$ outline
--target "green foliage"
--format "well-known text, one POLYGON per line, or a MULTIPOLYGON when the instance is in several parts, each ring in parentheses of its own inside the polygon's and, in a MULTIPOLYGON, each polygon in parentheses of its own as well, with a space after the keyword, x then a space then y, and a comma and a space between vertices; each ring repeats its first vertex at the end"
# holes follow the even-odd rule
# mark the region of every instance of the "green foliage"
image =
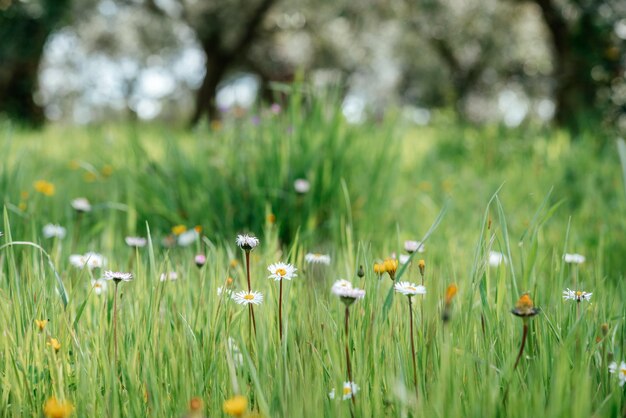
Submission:
MULTIPOLYGON (((619 416, 626 399, 615 375, 608 374, 608 359, 626 360, 625 331, 624 241, 626 201, 616 149, 598 149, 589 141, 572 142, 559 132, 442 126, 410 130, 400 124, 356 127, 344 125, 333 111, 313 103, 300 116, 264 117, 258 126, 238 118, 209 136, 184 134, 155 127, 50 128, 41 135, 5 130, 0 185, 6 211, 0 256, 0 416, 37 416, 50 395, 70 399, 76 408, 75 416, 181 416, 193 396, 202 397, 206 416, 222 416, 222 401, 240 392, 263 417, 349 416, 349 401, 341 401, 341 386, 346 379, 342 303, 328 291, 334 280, 344 277, 366 290, 366 297, 351 306, 350 343, 354 381, 359 385, 354 416, 450 416, 564 417, 619 416), (426 252, 414 255, 425 260, 427 297, 414 297, 419 398, 414 398, 407 298, 396 294, 385 308, 392 283, 386 276, 380 281, 371 269, 372 263, 402 249, 402 240, 426 237, 426 252), (114 365, 112 336, 113 286, 100 296, 91 289, 90 278, 102 274, 70 266, 69 255, 92 250, 105 254, 110 270, 132 270, 135 280, 121 284, 118 302, 119 363, 114 365), (232 233, 248 226, 262 241, 252 255, 252 288, 265 294, 263 304, 255 308, 257 337, 250 338, 247 311, 216 291, 232 277, 234 289, 246 288, 245 263, 232 233), (267 278, 266 266, 279 260, 296 264, 299 276, 284 284, 285 343, 279 345, 277 319, 278 284, 267 278), (520 293, 528 291, 542 312, 530 321, 529 340, 517 370, 513 370, 522 332, 522 321, 509 313, 520 293), (159 244, 174 223, 203 224, 203 236, 189 247, 164 248, 159 244), (321 246, 333 256, 331 266, 305 264, 304 254, 321 246), (94 204, 94 211, 79 218, 70 208, 69 199, 86 195, 94 204), (43 239, 40 229, 49 221, 67 226, 66 239, 43 239), (453 281, 459 287, 446 324, 441 321, 445 289, 453 281), (561 296, 565 287, 593 292, 591 302, 567 302, 561 296), (36 179, 52 180, 57 189, 53 196, 42 196, 31 189, 36 179), (147 248, 131 249, 124 244, 124 235, 137 233, 150 238, 147 248), (292 182, 306 176, 313 186, 307 195, 294 194, 292 182), (582 265, 565 264, 563 253, 580 252, 588 258, 582 265), (489 251, 503 252, 508 261, 495 268, 489 265, 489 251), (209 261, 201 270, 194 265, 193 255, 203 252, 209 261), (164 271, 178 271, 179 281, 159 281, 164 271), (34 326, 34 319, 51 319, 43 334, 34 326), (46 344, 49 336, 62 343, 58 354, 46 344), (355 277, 359 265, 366 266, 364 279, 355 277), (276 213, 277 223, 265 222, 268 212, 276 213), (601 332, 603 322, 610 326, 606 335, 601 332), (335 387, 338 399, 327 397, 335 387)), ((421 282, 414 264, 401 270, 402 280, 421 282)))

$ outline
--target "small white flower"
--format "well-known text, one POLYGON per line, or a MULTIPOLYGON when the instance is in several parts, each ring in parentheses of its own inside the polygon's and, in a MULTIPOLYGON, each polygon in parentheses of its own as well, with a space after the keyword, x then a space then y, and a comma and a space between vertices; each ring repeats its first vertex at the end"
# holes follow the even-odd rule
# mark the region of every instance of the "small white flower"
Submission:
POLYGON ((406 252, 411 253, 415 252, 422 253, 425 251, 425 246, 422 242, 418 241, 407 240, 404 244, 404 248, 406 252))
POLYGON ((616 362, 612 362, 609 366, 609 372, 613 374, 617 374, 618 380, 619 378, 619 383, 620 387, 623 387, 626 382, 626 362, 622 361, 619 366, 619 368, 616 362))
POLYGON ((352 283, 349 281, 344 279, 340 279, 335 282, 332 287, 332 292, 335 293, 335 289, 339 290, 342 289, 352 289, 352 283))
POLYGON ((245 291, 240 291, 235 293, 232 297, 233 300, 239 304, 244 305, 253 304, 258 305, 262 303, 263 299, 263 295, 259 292, 253 291, 249 292, 244 290, 245 291))
POLYGON ((196 242, 197 239, 199 235, 197 231, 195 229, 191 229, 182 233, 178 236, 177 243, 178 245, 183 247, 188 246, 196 242))
POLYGON ((267 277, 276 280, 274 281, 286 280, 290 280, 294 277, 298 277, 295 273, 296 269, 293 265, 280 262, 278 263, 272 264, 268 266, 268 270, 271 274, 267 277))
POLYGON ((147 243, 147 239, 142 237, 138 237, 128 236, 129 237, 125 237, 125 241, 128 246, 133 247, 140 248, 144 247, 147 243))
POLYGON ((100 295, 107 290, 107 281, 104 279, 99 279, 95 280, 93 279, 92 278, 91 283, 93 290, 96 295, 100 295))
POLYGON ((399 282, 394 285, 395 291, 407 296, 412 296, 420 294, 422 295, 426 294, 426 288, 422 285, 417 285, 413 283, 407 282, 399 282))
POLYGON ((160 280, 161 282, 168 281, 174 281, 178 280, 178 273, 174 271, 169 271, 171 272, 163 273, 160 276, 160 280))
POLYGON ((566 300, 575 300, 578 302, 584 301, 582 300, 590 301, 592 294, 584 291, 575 291, 568 288, 563 292, 563 299, 566 300))
POLYGON ((194 257, 194 261, 197 267, 201 267, 205 265, 206 263, 206 256, 203 254, 198 254, 194 257))
POLYGON ((335 394, 335 388, 333 388, 328 394, 329 398, 332 400, 334 400, 336 395, 335 394))
POLYGON ((584 255, 578 254, 570 254, 566 253, 563 258, 566 263, 579 264, 580 264, 584 263, 586 259, 584 255))
POLYGON ((489 265, 492 267, 496 267, 503 263, 504 261, 505 265, 508 261, 507 262, 507 257, 503 254, 499 252, 494 251, 490 251, 489 254, 489 265))
POLYGON ((66 235, 66 229, 63 227, 57 224, 48 224, 43 227, 43 234, 45 238, 53 238, 63 239, 66 235))
POLYGON ((355 301, 359 299, 363 299, 365 295, 365 290, 353 288, 351 283, 345 280, 337 280, 331 289, 332 293, 341 298, 342 301, 348 305, 355 301))
POLYGON ((104 275, 104 279, 107 280, 112 280, 116 282, 124 281, 128 282, 133 280, 133 276, 132 274, 127 272, 123 272, 105 271, 104 275))
POLYGON ((317 253, 307 253, 305 256, 305 260, 307 263, 314 264, 319 264, 330 265, 331 261, 331 259, 330 255, 317 253))
POLYGON ((408 255, 402 254, 399 256, 399 260, 400 264, 406 264, 409 260, 410 256, 408 255))
POLYGON ((310 183, 309 181, 305 179, 299 178, 294 181, 294 188, 297 193, 304 194, 310 191, 310 183))
POLYGON ((359 387, 356 383, 352 382, 344 382, 343 385, 343 400, 347 400, 353 397, 358 392, 359 388, 359 387))
POLYGON ((76 211, 81 212, 91 212, 92 208, 90 202, 85 198, 77 198, 73 200, 72 199, 71 205, 76 211))
POLYGON ((83 268, 87 267, 91 270, 95 268, 102 268, 106 263, 106 258, 100 254, 92 252, 89 252, 83 255, 74 254, 69 257, 70 264, 78 268, 83 268))
POLYGON ((246 234, 242 234, 244 235, 238 235, 236 239, 236 244, 242 249, 246 251, 250 251, 254 249, 255 247, 259 245, 259 241, 256 237, 246 234))

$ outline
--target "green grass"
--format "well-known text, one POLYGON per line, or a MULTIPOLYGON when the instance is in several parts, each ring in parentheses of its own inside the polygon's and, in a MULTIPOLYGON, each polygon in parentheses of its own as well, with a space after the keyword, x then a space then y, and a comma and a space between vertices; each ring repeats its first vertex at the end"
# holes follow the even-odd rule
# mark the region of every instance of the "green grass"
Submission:
MULTIPOLYGON (((2 129, 0 187, 5 209, 0 247, 0 417, 40 416, 45 400, 52 396, 72 400, 76 416, 180 416, 193 396, 203 398, 206 416, 222 416, 222 402, 238 393, 246 396, 252 409, 267 417, 350 417, 349 401, 341 401, 341 385, 346 380, 342 302, 329 291, 334 280, 345 277, 366 290, 366 297, 351 307, 350 342, 354 381, 359 385, 354 416, 455 416, 558 417, 620 416, 626 400, 616 377, 607 373, 607 356, 626 361, 625 336, 626 199, 616 144, 591 135, 573 141, 564 133, 527 128, 512 131, 496 127, 474 128, 436 121, 432 127, 415 129, 397 120, 357 127, 346 125, 333 108, 313 103, 279 117, 264 117, 259 127, 246 120, 228 120, 220 131, 188 133, 157 126, 68 128, 55 125, 42 132, 15 131, 6 124, 2 129), (404 239, 421 239, 436 221, 425 253, 427 297, 415 299, 416 339, 419 397, 414 397, 406 297, 392 293, 389 277, 379 281, 371 269, 374 262, 401 251, 404 239), (118 309, 119 361, 114 365, 112 331, 113 285, 100 297, 91 291, 89 271, 70 266, 68 255, 93 250, 106 255, 109 269, 125 271, 132 259, 133 282, 120 284, 118 309), (246 287, 244 256, 234 243, 236 232, 256 232, 262 243, 252 254, 252 287, 265 295, 265 302, 256 308, 257 338, 249 338, 247 310, 216 293, 229 276, 236 290, 246 287), (298 266, 298 277, 285 284, 285 341, 279 345, 277 321, 278 285, 267 277, 266 265, 283 260, 298 266), (527 291, 542 312, 531 320, 528 344, 517 370, 512 370, 522 334, 522 320, 509 313, 520 294, 527 291), (164 248, 160 241, 178 224, 203 226, 202 239, 189 247, 164 248), (590 303, 582 303, 578 320, 575 304, 562 301, 562 290, 575 284, 594 294, 590 303), (78 221, 69 204, 72 197, 88 196, 95 210, 78 221), (445 288, 452 282, 459 286, 447 325, 441 319, 445 288), (64 240, 44 239, 40 230, 50 221, 68 228, 64 240), (304 262, 305 252, 331 253, 332 265, 312 267, 304 262), (40 178, 54 182, 57 192, 48 198, 33 191, 32 183, 40 178), (125 235, 149 236, 152 243, 136 252, 124 244, 125 235), (293 192, 293 180, 303 177, 311 180, 312 190, 303 196, 293 192), (565 251, 586 254, 587 261, 578 267, 562 262, 565 251), (494 268, 487 262, 490 250, 505 253, 511 262, 494 268), (160 282, 160 273, 174 269, 181 275, 178 281, 160 282), (209 262, 200 270, 194 265, 193 255, 203 251, 209 262), (34 319, 50 318, 44 333, 38 333, 34 319), (45 344, 51 336, 63 345, 58 353, 45 344), (229 347, 229 338, 241 349, 243 365, 229 347), (364 279, 355 276, 359 265, 367 267, 364 279), (599 326, 609 324, 608 336, 603 337, 599 326), (327 397, 333 387, 339 399, 327 397)), ((416 265, 404 271, 402 279, 420 283, 416 265)))

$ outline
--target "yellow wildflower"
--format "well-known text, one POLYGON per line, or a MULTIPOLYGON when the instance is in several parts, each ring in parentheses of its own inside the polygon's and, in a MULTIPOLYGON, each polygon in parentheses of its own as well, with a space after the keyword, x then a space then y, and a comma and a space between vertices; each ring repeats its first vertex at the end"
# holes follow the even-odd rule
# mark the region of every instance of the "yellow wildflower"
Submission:
POLYGON ((50 338, 48 342, 47 341, 47 345, 51 347, 57 352, 61 349, 61 345, 57 338, 50 338))
POLYGON ((44 180, 37 180, 34 184, 34 189, 38 192, 46 196, 50 196, 54 195, 55 191, 55 187, 54 184, 44 180))
POLYGON ((184 225, 177 225, 173 227, 172 228, 172 233, 175 235, 180 235, 186 231, 187 229, 188 228, 184 225))
POLYGON ((70 416, 73 412, 74 408, 71 402, 67 401, 60 401, 53 397, 49 398, 44 405, 43 413, 46 418, 66 418, 70 416))
POLYGON ((247 408, 247 399, 243 396, 237 395, 223 402, 223 410, 227 415, 238 417, 243 415, 247 408))
POLYGON ((43 332, 48 322, 48 320, 47 319, 41 320, 35 319, 35 324, 39 330, 39 332, 43 332))

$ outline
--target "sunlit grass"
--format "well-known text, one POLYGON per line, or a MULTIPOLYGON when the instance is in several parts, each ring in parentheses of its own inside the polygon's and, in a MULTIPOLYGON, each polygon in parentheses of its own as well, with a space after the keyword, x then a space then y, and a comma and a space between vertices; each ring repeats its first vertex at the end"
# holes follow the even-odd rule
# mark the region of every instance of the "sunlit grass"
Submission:
POLYGON ((205 416, 223 416, 224 401, 240 394, 247 398, 248 409, 267 417, 350 416, 350 401, 342 401, 342 384, 347 381, 344 332, 344 304, 329 291, 334 281, 343 277, 367 293, 350 307, 350 351, 352 379, 359 387, 353 406, 355 416, 450 416, 565 417, 618 416, 624 409, 624 392, 608 369, 609 360, 624 361, 625 301, 626 201, 615 147, 598 148, 590 141, 572 142, 560 133, 440 126, 415 130, 387 124, 351 128, 318 109, 310 121, 294 115, 257 127, 241 120, 213 134, 187 133, 152 127, 53 128, 38 134, 4 131, 3 148, 11 158, 1 163, 1 187, 5 207, 0 246, 0 417, 39 416, 49 398, 71 400, 75 416, 178 416, 186 412, 193 397, 202 399, 205 416), (404 239, 422 240, 433 224, 424 253, 416 253, 409 269, 399 266, 397 279, 421 283, 417 260, 424 258, 426 296, 413 298, 417 378, 415 389, 406 297, 393 294, 393 281, 372 271, 374 263, 403 253, 404 239), (107 269, 133 272, 134 280, 120 286, 118 297, 118 361, 115 365, 113 333, 113 284, 100 296, 91 289, 91 281, 104 273, 70 266, 69 255, 97 251, 108 259, 107 269), (235 232, 255 232, 261 243, 251 254, 251 288, 264 294, 263 304, 255 307, 256 337, 249 332, 248 310, 217 291, 232 279, 231 290, 247 290, 245 255, 235 244, 235 232), (529 322, 528 341, 515 370, 523 325, 511 312, 521 293, 529 292, 540 313, 529 322), (280 261, 296 265, 299 274, 283 288, 283 339, 279 337, 278 312, 279 286, 268 275, 267 266, 280 261), (201 237, 188 247, 164 247, 162 241, 176 224, 203 226, 201 237), (50 221, 67 227, 65 239, 44 239, 40 230, 50 221), (563 301, 562 290, 576 287, 594 294, 589 302, 563 301), (89 197, 94 209, 79 219, 69 202, 79 196, 89 197), (292 182, 303 175, 315 184, 309 194, 296 194, 292 182), (307 252, 329 253, 331 265, 305 263, 307 252), (130 234, 150 238, 145 248, 129 248, 123 239, 130 234), (32 184, 41 178, 56 185, 51 197, 36 191, 32 184), (587 261, 579 265, 564 263, 565 252, 583 253, 587 261), (447 287, 454 282, 459 292, 448 298, 448 322, 443 321, 447 287), (489 266, 489 251, 503 253, 508 262, 489 266), (159 281, 162 272, 177 271, 179 280, 159 281), (193 258, 198 253, 206 254, 207 263, 198 269, 193 258), (287 124, 302 136, 283 136, 287 124), (245 150, 246 138, 257 138, 258 143, 245 150), (364 265, 365 277, 357 278, 358 266, 364 265), (50 342, 53 337, 61 344, 57 352, 50 342), (293 144, 311 149, 288 150, 293 144))

